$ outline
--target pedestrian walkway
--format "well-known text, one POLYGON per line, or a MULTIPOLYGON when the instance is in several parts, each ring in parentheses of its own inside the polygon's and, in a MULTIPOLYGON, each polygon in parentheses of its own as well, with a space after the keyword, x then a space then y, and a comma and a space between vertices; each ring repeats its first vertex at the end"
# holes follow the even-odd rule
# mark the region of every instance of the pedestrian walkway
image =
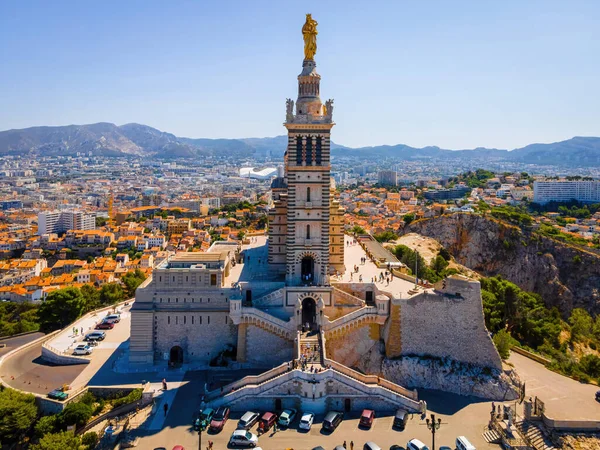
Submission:
POLYGON ((167 391, 163 391, 162 383, 152 383, 151 386, 155 393, 155 405, 152 412, 153 415, 150 422, 147 427, 148 430, 161 430, 164 426, 165 419, 171 411, 172 406, 179 387, 181 386, 184 374, 183 373, 174 375, 174 374, 169 373, 170 378, 167 378, 167 391), (164 409, 165 402, 168 406, 167 414, 165 414, 164 409))

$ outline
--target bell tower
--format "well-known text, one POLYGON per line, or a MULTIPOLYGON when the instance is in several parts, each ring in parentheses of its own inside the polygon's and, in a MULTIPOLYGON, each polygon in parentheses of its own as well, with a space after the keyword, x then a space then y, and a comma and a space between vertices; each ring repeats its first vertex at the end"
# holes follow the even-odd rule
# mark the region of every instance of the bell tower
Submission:
POLYGON ((288 132, 287 160, 286 165, 288 202, 287 208, 286 261, 286 284, 291 285, 322 285, 327 284, 330 271, 330 208, 331 201, 330 178, 330 132, 334 124, 332 118, 333 100, 329 100, 323 105, 320 98, 320 76, 317 72, 314 57, 316 49, 317 22, 309 14, 302 30, 305 43, 302 71, 298 77, 298 97, 294 107, 294 101, 288 98, 285 125, 288 132))

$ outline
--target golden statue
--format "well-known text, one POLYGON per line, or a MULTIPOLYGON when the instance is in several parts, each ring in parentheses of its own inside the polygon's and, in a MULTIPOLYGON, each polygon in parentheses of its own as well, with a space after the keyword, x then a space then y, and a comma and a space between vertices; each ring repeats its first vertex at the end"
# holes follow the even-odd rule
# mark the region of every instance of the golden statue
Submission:
POLYGON ((302 30, 304 41, 304 49, 305 59, 313 60, 317 49, 317 28, 318 23, 313 19, 312 20, 311 14, 306 14, 306 21, 302 28, 302 30))

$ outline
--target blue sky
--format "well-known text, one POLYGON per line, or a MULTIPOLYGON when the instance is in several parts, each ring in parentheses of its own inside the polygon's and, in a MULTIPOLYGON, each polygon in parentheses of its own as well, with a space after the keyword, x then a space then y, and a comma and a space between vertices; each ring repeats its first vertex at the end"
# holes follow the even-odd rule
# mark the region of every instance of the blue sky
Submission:
POLYGON ((576 136, 600 136, 600 2, 596 1, 359 1, 128 1, 15 1, 0 1, 0 130, 41 125, 81 124, 103 121, 119 124, 139 122, 185 137, 260 137, 284 134, 285 98, 295 98, 303 54, 301 31, 305 13, 310 12, 319 23, 317 63, 322 79, 322 99, 335 98, 333 141, 350 146, 406 143, 413 146, 435 145, 456 149, 481 146, 512 149, 534 142, 552 142, 576 136))

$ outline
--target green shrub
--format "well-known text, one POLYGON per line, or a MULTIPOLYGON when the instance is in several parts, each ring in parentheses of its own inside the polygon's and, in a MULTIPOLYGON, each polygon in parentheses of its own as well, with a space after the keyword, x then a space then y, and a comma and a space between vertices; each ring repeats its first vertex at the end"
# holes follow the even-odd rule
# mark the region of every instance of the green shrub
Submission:
POLYGON ((34 428, 35 436, 39 439, 45 435, 57 431, 59 427, 59 420, 57 415, 49 415, 47 416, 43 416, 39 419, 34 428))
POLYGON ((62 432, 58 433, 51 433, 47 434, 41 439, 39 443, 32 446, 31 450, 78 450, 81 442, 79 436, 75 436, 72 432, 62 432))
POLYGON ((99 438, 97 433, 92 431, 93 432, 88 432, 83 435, 82 438, 81 443, 87 447, 87 449, 91 450, 91 449, 95 448, 99 441, 99 438))
POLYGON ((510 350, 512 343, 512 339, 510 335, 506 330, 502 329, 496 333, 493 337, 493 341, 502 359, 507 359, 510 354, 510 350))
POLYGON ((134 390, 130 392, 127 396, 117 399, 111 402, 113 407, 113 409, 126 404, 132 403, 141 399, 142 397, 142 389, 134 389, 134 390))
POLYGON ((75 402, 67 405, 61 414, 61 421, 64 426, 75 425, 78 427, 80 427, 84 425, 88 422, 92 415, 92 410, 91 406, 81 402, 75 402))

